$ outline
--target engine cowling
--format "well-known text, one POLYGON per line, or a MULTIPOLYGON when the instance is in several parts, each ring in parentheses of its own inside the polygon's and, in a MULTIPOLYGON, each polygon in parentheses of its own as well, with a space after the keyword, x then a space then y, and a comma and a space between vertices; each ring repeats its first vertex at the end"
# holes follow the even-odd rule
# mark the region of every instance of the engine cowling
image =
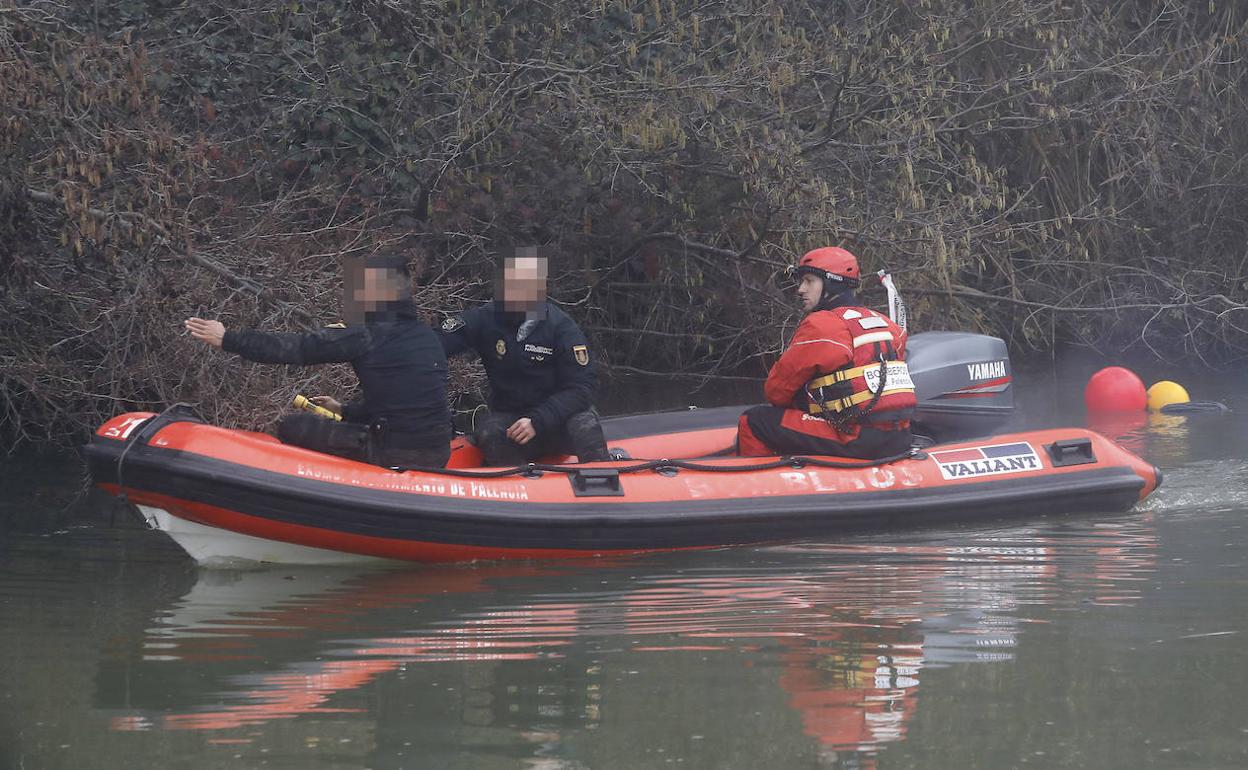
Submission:
POLYGON ((960 332, 937 331, 911 335, 907 343, 907 361, 911 377, 915 384, 918 403, 913 422, 915 432, 939 440, 985 435, 999 430, 1014 414, 1013 381, 1008 351, 1003 340, 991 336, 960 332))

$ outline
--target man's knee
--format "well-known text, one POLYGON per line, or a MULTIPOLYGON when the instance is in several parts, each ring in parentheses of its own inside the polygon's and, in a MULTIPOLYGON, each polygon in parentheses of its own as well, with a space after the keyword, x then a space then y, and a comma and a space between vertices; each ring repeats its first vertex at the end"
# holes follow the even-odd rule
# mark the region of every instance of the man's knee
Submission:
POLYGON ((518 465, 527 461, 524 448, 510 439, 506 434, 508 429, 519 417, 518 415, 491 412, 484 416, 476 425, 474 431, 474 441, 484 454, 484 463, 489 466, 518 465))
POLYGON ((768 407, 753 407, 742 414, 738 421, 737 449, 740 456, 764 456, 774 453, 759 436, 756 427, 763 419, 761 411, 768 407))
POLYGON ((576 455, 579 462, 596 462, 610 460, 600 419, 596 409, 590 408, 574 414, 568 419, 564 431, 571 446, 572 453, 576 455))
POLYGON ((357 423, 330 420, 306 413, 294 413, 282 417, 277 424, 276 434, 283 443, 315 451, 368 462, 370 451, 370 439, 368 426, 357 423))
POLYGON ((474 424, 474 435, 481 436, 492 434, 504 435, 510 426, 519 417, 506 413, 488 412, 474 424))
POLYGON ((313 449, 317 448, 313 444, 326 444, 322 437, 325 433, 325 419, 309 413, 293 413, 282 416, 279 420, 276 427, 276 435, 282 443, 313 449))
POLYGON ((504 413, 490 413, 478 423, 474 432, 474 441, 483 452, 486 465, 517 465, 531 460, 543 454, 566 451, 576 455, 580 462, 593 462, 610 460, 599 416, 593 407, 570 416, 564 425, 537 436, 527 444, 521 445, 514 442, 506 435, 509 428, 520 416, 504 413))
POLYGON ((384 450, 380 453, 379 464, 389 467, 397 467, 405 469, 416 468, 444 468, 448 462, 451 452, 449 444, 430 448, 412 449, 384 450))

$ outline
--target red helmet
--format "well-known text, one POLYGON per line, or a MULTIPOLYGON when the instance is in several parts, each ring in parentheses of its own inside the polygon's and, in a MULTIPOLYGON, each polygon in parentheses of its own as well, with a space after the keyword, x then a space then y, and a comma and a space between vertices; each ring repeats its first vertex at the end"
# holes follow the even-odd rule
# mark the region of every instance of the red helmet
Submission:
POLYGON ((824 279, 826 292, 837 286, 852 288, 859 284, 860 270, 857 259, 850 251, 839 247, 824 247, 807 252, 799 261, 795 272, 799 275, 806 273, 814 274, 824 279))

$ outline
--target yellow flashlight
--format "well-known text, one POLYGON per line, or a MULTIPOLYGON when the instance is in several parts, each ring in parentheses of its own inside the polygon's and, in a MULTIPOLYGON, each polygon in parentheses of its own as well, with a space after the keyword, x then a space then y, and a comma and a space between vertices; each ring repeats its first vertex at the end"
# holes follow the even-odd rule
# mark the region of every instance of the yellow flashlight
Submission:
POLYGON ((320 406, 314 403, 301 394, 297 394, 293 400, 293 406, 308 411, 321 417, 338 421, 342 421, 342 416, 330 410, 320 406))

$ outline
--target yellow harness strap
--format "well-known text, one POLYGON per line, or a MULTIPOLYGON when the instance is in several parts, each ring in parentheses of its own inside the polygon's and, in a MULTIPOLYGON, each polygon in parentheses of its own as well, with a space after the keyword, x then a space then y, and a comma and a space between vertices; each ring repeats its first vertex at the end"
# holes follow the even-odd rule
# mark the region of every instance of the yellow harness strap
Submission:
MULTIPOLYGON (((838 412, 875 398, 875 394, 869 391, 862 391, 847 397, 826 402, 831 411, 838 412)), ((880 396, 903 392, 913 392, 913 388, 886 388, 880 396)), ((819 404, 812 401, 808 405, 810 414, 819 414, 824 411, 819 404)))
POLYGON ((869 369, 877 369, 882 365, 878 362, 869 364, 845 370, 839 370, 811 381, 806 385, 807 389, 821 388, 846 381, 864 375, 869 369))
MULTIPOLYGON (((811 381, 806 386, 807 392, 864 376, 867 372, 880 369, 884 364, 877 362, 849 369, 840 370, 811 381)), ((870 400, 876 397, 876 393, 868 388, 846 397, 825 402, 830 411, 839 412, 870 400)), ((908 377, 904 386, 891 386, 886 382, 880 397, 896 393, 915 391, 908 377)), ((812 398, 808 404, 808 411, 812 414, 820 414, 825 410, 812 398)))

